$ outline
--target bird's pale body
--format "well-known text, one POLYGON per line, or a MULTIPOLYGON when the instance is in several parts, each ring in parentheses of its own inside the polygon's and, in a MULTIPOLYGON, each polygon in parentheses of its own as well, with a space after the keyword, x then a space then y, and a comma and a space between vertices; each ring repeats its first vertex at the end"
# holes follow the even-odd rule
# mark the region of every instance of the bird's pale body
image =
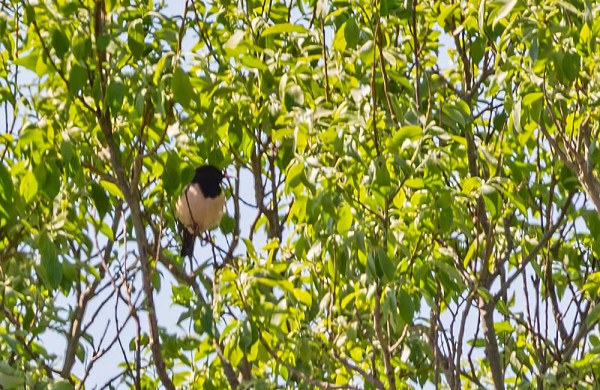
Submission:
POLYGON ((222 191, 217 197, 205 197, 198 184, 194 183, 187 187, 186 191, 180 196, 176 204, 176 216, 188 232, 195 235, 207 230, 211 230, 219 225, 225 209, 225 196, 222 191))

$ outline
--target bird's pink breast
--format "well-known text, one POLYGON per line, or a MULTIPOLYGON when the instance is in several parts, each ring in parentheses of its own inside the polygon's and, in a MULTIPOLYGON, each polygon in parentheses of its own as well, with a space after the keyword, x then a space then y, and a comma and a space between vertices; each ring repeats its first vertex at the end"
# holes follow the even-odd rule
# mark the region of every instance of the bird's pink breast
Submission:
POLYGON ((206 198, 197 184, 189 185, 185 193, 181 195, 176 204, 176 216, 187 229, 190 233, 195 234, 215 228, 219 225, 224 212, 225 201, 225 197, 223 193, 214 198, 206 198), (196 225, 198 231, 194 232, 194 224, 196 225))

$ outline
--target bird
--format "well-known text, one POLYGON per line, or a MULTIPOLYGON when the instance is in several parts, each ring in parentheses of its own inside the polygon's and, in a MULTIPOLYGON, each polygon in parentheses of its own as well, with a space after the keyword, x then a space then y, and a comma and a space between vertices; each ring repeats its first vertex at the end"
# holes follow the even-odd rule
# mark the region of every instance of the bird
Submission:
POLYGON ((182 258, 186 256, 192 257, 194 248, 195 238, 201 233, 215 228, 219 225, 225 210, 225 196, 221 187, 221 184, 224 178, 229 177, 225 172, 212 165, 204 165, 196 168, 194 177, 190 183, 176 202, 175 213, 182 229, 182 245, 180 254, 182 258))

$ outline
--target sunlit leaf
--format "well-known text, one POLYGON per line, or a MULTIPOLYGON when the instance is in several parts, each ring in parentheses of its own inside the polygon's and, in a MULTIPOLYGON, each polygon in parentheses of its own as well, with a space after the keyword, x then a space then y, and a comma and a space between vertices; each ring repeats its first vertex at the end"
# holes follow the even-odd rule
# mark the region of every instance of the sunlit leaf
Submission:
POLYGON ((522 103, 524 106, 528 106, 537 101, 543 98, 543 93, 541 92, 534 92, 528 94, 523 97, 522 103))
POLYGON ((421 126, 415 125, 408 125, 410 126, 405 126, 397 130, 394 134, 389 147, 392 151, 402 147, 405 141, 408 140, 413 141, 419 139, 423 134, 423 130, 421 126))
POLYGON ((123 194, 118 186, 114 183, 104 180, 100 180, 100 185, 112 196, 118 198, 124 199, 124 198, 123 194))
POLYGON ((338 219, 336 225, 338 233, 343 235, 349 230, 352 225, 353 219, 352 211, 348 205, 344 205, 341 209, 338 215, 338 219))
POLYGON ((20 187, 20 193, 24 198, 26 202, 30 202, 34 198, 38 191, 38 182, 32 171, 26 173, 21 182, 20 187))
POLYGON ((294 33, 298 33, 303 34, 309 31, 306 28, 300 25, 287 23, 283 23, 281 24, 276 24, 268 27, 260 34, 264 37, 273 34, 294 33))
POLYGON ((294 297, 299 300, 299 301, 305 305, 310 306, 312 303, 312 297, 310 293, 304 290, 300 289, 294 289, 294 297))
POLYGON ((507 17, 515 6, 517 4, 518 0, 502 0, 498 2, 501 6, 493 22, 494 25, 498 23, 501 20, 507 17))
POLYGON ((263 61, 251 55, 245 54, 246 55, 242 55, 241 60, 240 58, 241 63, 247 67, 264 71, 268 70, 268 68, 264 63, 263 61))

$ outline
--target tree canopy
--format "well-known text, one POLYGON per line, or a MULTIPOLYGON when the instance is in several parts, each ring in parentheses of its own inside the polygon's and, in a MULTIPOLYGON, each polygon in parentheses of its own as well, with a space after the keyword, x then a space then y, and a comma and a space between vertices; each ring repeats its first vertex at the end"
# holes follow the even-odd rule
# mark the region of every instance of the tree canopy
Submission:
POLYGON ((23 1, 3 0, 0 11, 0 388, 17 388, 262 388, 346 388, 395 389, 427 386, 450 388, 594 388, 600 384, 600 267, 600 171, 600 19, 599 1, 449 0, 377 0, 203 1, 157 2, 138 0, 23 1), (210 163, 238 174, 227 186, 228 214, 191 261, 183 260, 172 206, 200 164, 210 163))

